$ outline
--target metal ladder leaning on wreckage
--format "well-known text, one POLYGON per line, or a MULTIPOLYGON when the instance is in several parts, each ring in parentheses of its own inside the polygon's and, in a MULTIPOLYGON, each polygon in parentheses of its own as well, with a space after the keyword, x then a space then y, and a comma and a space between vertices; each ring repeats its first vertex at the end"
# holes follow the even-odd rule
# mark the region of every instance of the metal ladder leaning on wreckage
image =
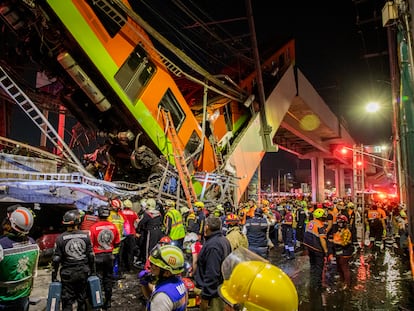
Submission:
MULTIPOLYGON (((96 178, 89 173, 84 167, 80 161, 61 137, 36 105, 13 80, 2 66, 0 66, 0 86, 9 96, 26 114, 40 130, 44 134, 57 150, 61 152, 62 157, 32 146, 20 143, 4 137, 0 137, 0 142, 3 146, 14 147, 18 146, 30 151, 31 154, 47 158, 55 161, 64 165, 69 165, 73 169, 74 173, 53 173, 29 172, 14 170, 1 170, 1 173, 6 176, 8 180, 20 180, 54 182, 58 181, 62 183, 80 183, 89 185, 102 187, 107 192, 122 196, 142 196, 149 192, 158 192, 162 197, 174 199, 174 196, 168 193, 162 193, 162 184, 159 179, 151 180, 146 183, 141 184, 137 184, 125 181, 114 181, 110 182, 96 178)), ((185 192, 189 192, 186 196, 187 202, 195 201, 197 198, 191 181, 183 187, 185 192)), ((184 169, 180 164, 177 169, 180 173, 184 169)), ((190 177, 187 169, 186 174, 188 181, 190 177)))
POLYGON ((13 80, 2 66, 0 66, 0 86, 26 114, 40 130, 44 134, 57 150, 61 152, 62 158, 58 156, 42 150, 38 148, 23 144, 18 143, 8 138, 0 137, 0 142, 6 146, 11 146, 24 145, 25 149, 30 150, 31 154, 40 155, 59 162, 60 161, 72 167, 76 171, 73 173, 48 173, 30 172, 10 170, 2 170, 9 180, 13 180, 48 181, 58 181, 68 183, 80 183, 102 187, 108 191, 122 195, 140 194, 133 191, 139 188, 136 184, 125 182, 109 182, 98 179, 93 176, 85 169, 80 161, 46 118, 35 104, 13 80))

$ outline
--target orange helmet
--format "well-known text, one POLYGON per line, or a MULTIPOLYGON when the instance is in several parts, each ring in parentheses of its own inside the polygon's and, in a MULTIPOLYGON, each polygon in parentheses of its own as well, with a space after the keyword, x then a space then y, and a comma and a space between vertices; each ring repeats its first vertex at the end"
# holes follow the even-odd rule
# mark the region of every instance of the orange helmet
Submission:
POLYGON ((240 222, 240 218, 236 215, 232 213, 228 215, 225 220, 225 224, 227 225, 234 226, 239 224, 240 222))

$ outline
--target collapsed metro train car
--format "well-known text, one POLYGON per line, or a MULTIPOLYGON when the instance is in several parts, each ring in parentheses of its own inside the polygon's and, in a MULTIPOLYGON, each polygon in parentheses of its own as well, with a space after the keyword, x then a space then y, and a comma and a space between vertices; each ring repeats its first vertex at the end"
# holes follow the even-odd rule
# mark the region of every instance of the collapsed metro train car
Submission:
MULTIPOLYGON (((162 174, 166 167, 177 166, 176 159, 173 155, 178 147, 182 150, 189 172, 223 172, 223 158, 230 150, 229 146, 249 123, 257 110, 244 104, 247 98, 251 98, 255 81, 254 74, 247 73, 244 80, 239 84, 240 96, 235 98, 234 93, 227 97, 210 91, 208 104, 203 97, 203 85, 197 97, 185 96, 176 81, 173 64, 156 50, 148 35, 134 19, 128 1, 56 0, 28 1, 9 0, 0 2, 0 15, 5 25, 10 28, 12 35, 16 43, 5 48, 0 58, 3 66, 13 68, 24 59, 53 80, 53 85, 36 90, 58 98, 82 126, 73 127, 71 147, 81 153, 86 167, 95 176, 110 181, 121 180, 138 183, 145 182, 153 176, 162 174), (171 126, 176 131, 180 147, 166 133, 171 126), (163 118, 163 110, 171 114, 171 124, 163 118), (6 49, 19 51, 16 55, 6 49)), ((277 69, 279 75, 294 62, 294 43, 290 43, 264 64, 272 79, 277 69)))

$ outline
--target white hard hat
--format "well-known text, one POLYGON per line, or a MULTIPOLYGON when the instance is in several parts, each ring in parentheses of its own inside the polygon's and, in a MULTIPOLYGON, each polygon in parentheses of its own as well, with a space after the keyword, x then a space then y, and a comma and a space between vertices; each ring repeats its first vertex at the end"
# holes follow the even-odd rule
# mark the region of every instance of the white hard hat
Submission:
POLYGON ((29 209, 20 206, 16 210, 12 212, 9 218, 11 226, 15 231, 25 234, 28 234, 33 225, 34 221, 34 218, 32 213, 29 209))

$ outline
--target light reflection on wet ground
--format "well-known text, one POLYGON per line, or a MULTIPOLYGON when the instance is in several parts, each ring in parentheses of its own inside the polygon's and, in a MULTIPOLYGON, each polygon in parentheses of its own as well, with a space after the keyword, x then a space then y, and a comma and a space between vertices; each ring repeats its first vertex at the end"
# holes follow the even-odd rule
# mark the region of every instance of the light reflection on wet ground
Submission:
POLYGON ((390 248, 386 248, 383 253, 376 255, 371 254, 369 250, 356 253, 351 265, 352 283, 351 290, 339 290, 335 263, 330 264, 326 277, 327 289, 320 297, 310 296, 309 291, 309 257, 302 252, 298 252, 294 260, 284 260, 280 253, 283 249, 279 248, 271 251, 270 260, 286 272, 292 279, 296 286, 299 297, 299 310, 303 311, 318 310, 342 310, 347 311, 362 310, 388 311, 395 310, 414 310, 413 280, 409 265, 409 258, 390 248))

